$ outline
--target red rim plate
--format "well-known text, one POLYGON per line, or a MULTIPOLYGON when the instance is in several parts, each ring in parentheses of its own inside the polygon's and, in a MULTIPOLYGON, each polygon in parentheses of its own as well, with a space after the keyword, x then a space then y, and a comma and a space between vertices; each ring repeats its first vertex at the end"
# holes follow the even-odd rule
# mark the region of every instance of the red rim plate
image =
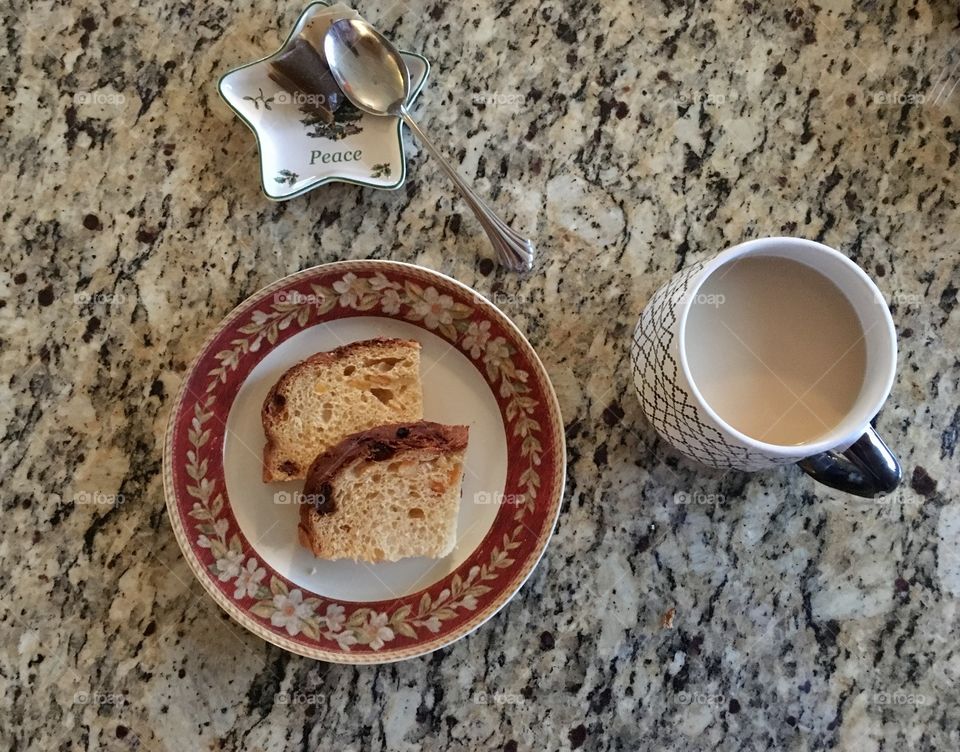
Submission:
POLYGON ((288 276, 254 294, 227 316, 208 339, 185 377, 169 420, 164 450, 164 487, 171 525, 191 569, 216 602, 238 623, 273 644, 308 657, 342 663, 384 663, 429 653, 470 633, 499 611, 521 587, 543 554, 561 507, 565 474, 564 429, 556 397, 543 365, 530 345, 508 318, 479 294, 450 278, 418 266, 388 261, 348 261, 319 266, 288 276), (386 317, 410 323, 443 338, 470 359, 496 398, 506 432, 508 464, 502 503, 484 539, 454 571, 417 592, 383 601, 357 602, 328 597, 292 583, 266 563, 240 529, 232 509, 224 475, 224 441, 229 411, 245 379, 266 354, 289 338, 319 324, 356 316, 386 317))

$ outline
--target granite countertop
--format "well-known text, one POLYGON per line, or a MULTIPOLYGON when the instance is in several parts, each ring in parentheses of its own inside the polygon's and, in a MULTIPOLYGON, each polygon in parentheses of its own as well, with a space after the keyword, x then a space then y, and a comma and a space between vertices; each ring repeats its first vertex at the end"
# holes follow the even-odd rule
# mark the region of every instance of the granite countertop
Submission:
POLYGON ((305 3, 136 3, 78 1, 5 7, 0 136, 4 152, 1 274, 3 531, 0 546, 0 745, 13 750, 317 750, 958 749, 959 743, 960 504, 957 160, 960 147, 960 24, 950 3, 882 1, 870 4, 613 2, 360 3, 360 10, 405 48, 422 51, 435 66, 416 108, 423 125, 454 155, 466 176, 538 241, 542 263, 528 279, 495 269, 480 229, 436 166, 408 136, 409 180, 395 193, 334 184, 282 205, 260 195, 254 138, 217 97, 216 80, 226 69, 276 49, 305 3), (472 636, 424 658, 377 668, 328 665, 292 656, 234 627, 191 576, 166 519, 160 471, 164 422, 187 365, 214 324, 247 295, 285 274, 322 262, 368 257, 409 261, 442 271, 492 297, 537 346, 558 392, 569 438, 567 492, 555 536, 533 577, 508 607, 472 636), (904 489, 880 504, 828 492, 791 467, 750 476, 698 468, 660 442, 638 408, 629 369, 630 332, 646 300, 675 270, 745 239, 779 233, 818 239, 842 250, 870 273, 890 301, 900 340, 898 377, 877 425, 904 461, 904 489), (719 503, 677 504, 679 494, 719 503))

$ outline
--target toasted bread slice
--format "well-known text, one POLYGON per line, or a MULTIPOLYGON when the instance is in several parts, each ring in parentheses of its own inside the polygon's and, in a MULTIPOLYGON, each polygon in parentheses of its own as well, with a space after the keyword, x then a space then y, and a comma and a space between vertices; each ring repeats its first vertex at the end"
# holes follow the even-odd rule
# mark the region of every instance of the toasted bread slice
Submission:
POLYGON ((351 559, 368 562, 391 561, 417 556, 440 558, 450 553, 455 545, 463 472, 463 462, 468 440, 468 427, 422 422, 382 426, 355 434, 316 458, 307 475, 298 533, 300 543, 322 559, 351 559))
POLYGON ((383 424, 421 420, 423 413, 423 401, 419 370, 421 344, 412 340, 382 338, 353 343, 312 356, 289 369, 270 390, 263 404, 261 417, 267 441, 263 453, 263 482, 303 479, 313 459, 352 433, 383 424))

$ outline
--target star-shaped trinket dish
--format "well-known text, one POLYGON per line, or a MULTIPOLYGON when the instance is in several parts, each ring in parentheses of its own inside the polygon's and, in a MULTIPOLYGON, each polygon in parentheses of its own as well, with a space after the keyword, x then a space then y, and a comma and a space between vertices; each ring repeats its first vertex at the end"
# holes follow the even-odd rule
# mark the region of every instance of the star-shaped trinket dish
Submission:
MULTIPOLYGON (((322 46, 322 34, 333 21, 353 13, 342 5, 330 6, 323 2, 314 2, 304 9, 282 47, 271 55, 229 71, 219 81, 219 94, 253 132, 259 148, 262 190, 268 199, 279 201, 294 198, 328 182, 337 181, 385 189, 396 189, 403 184, 406 173, 405 156, 399 118, 373 116, 360 112, 345 100, 335 112, 331 124, 308 106, 299 104, 296 97, 276 84, 269 75, 269 64, 283 54, 301 34, 313 44, 322 46)), ((410 76, 411 88, 408 104, 419 94, 429 74, 429 62, 417 53, 401 52, 410 76)))

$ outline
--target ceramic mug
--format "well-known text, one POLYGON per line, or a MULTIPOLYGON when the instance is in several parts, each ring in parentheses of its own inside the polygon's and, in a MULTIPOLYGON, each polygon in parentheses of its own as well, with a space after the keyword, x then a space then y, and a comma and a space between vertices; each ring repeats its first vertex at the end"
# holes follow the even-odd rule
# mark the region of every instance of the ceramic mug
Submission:
MULTIPOLYGON (((634 334, 632 352, 635 381, 642 408, 659 434, 683 454, 713 468, 753 471, 794 462, 818 482, 858 496, 873 497, 893 491, 900 482, 901 469, 897 459, 870 424, 889 394, 895 374, 897 349, 893 320, 880 292, 864 271, 842 254, 822 244, 798 238, 778 237, 748 241, 723 252, 712 259, 686 267, 656 292, 641 315, 634 334), (768 290, 759 289, 744 272, 732 276, 742 280, 736 294, 756 296, 747 301, 751 306, 769 305, 769 315, 752 315, 748 322, 768 346, 781 349, 787 361, 831 371, 833 364, 811 362, 795 348, 833 334, 823 318, 832 314, 820 291, 799 290, 810 269, 820 273, 809 278, 825 280, 851 320, 859 322, 857 342, 863 382, 850 387, 850 406, 822 421, 822 431, 808 440, 771 442, 737 429, 717 411, 722 389, 741 384, 728 378, 736 375, 736 362, 717 364, 728 380, 711 382, 711 369, 692 370, 690 362, 704 357, 693 349, 695 339, 700 349, 716 345, 698 328, 714 322, 708 317, 725 315, 715 300, 714 311, 700 307, 692 318, 693 305, 706 305, 704 290, 722 289, 723 279, 739 263, 742 269, 758 268, 758 262, 742 263, 748 259, 760 259, 760 268, 771 259, 776 264, 799 262, 805 274, 793 275, 782 289, 784 295, 807 294, 792 303, 814 320, 819 316, 821 328, 814 332, 763 329, 779 325, 777 301, 768 290), (713 403, 703 393, 709 384, 713 403)), ((711 357, 723 362, 727 349, 711 350, 711 357)), ((744 409, 749 410, 751 400, 746 397, 744 409)))

